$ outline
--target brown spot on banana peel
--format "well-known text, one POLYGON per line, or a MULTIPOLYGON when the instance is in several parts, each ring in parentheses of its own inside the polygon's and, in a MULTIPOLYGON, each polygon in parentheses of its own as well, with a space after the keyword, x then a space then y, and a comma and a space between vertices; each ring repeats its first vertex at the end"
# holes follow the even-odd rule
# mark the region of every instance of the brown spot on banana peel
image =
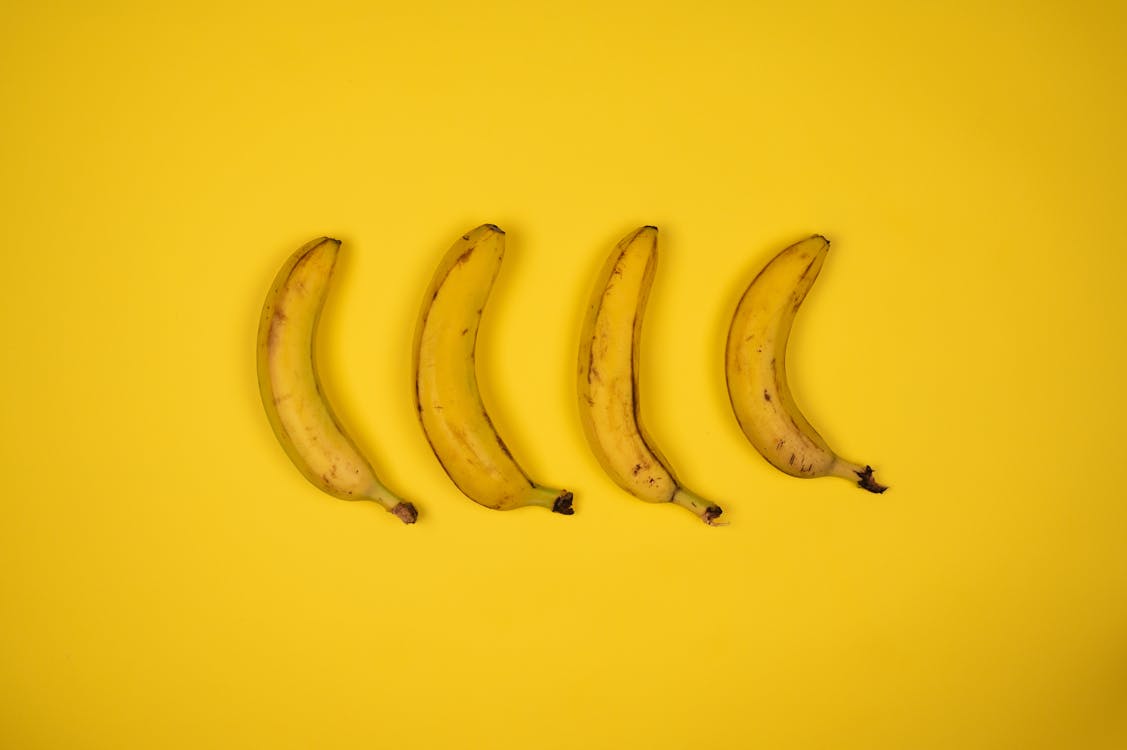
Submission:
POLYGON ((800 282, 805 279, 807 275, 808 275, 813 264, 812 261, 803 271, 798 278, 796 284, 797 286, 797 282, 800 282))
MULTIPOLYGON (((500 436, 495 434, 496 441, 498 445, 504 454, 506 456, 515 463, 515 460, 512 455, 509 449, 500 436)), ((531 485, 533 483, 529 480, 531 485)))
POLYGON ((267 346, 272 349, 277 346, 278 339, 281 334, 281 330, 288 317, 282 307, 279 305, 274 307, 271 316, 267 337, 267 346))

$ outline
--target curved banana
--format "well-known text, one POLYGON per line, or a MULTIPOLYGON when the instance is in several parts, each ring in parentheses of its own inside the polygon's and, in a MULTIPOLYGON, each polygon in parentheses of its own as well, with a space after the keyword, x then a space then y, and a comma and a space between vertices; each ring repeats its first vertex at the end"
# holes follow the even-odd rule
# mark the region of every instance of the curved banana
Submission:
POLYGON ((271 426, 290 459, 306 478, 318 488, 335 497, 348 500, 373 500, 408 524, 417 521, 416 509, 386 488, 342 428, 322 394, 313 353, 317 326, 340 245, 338 240, 323 237, 312 241, 297 250, 279 271, 267 296, 260 321, 257 343, 257 367, 261 397, 271 426))
POLYGON ((785 367, 787 343, 795 315, 820 271, 829 250, 829 241, 816 235, 786 248, 773 258, 752 282, 739 302, 729 332, 726 351, 726 374, 731 403, 741 427, 748 439, 769 462, 785 473, 802 478, 833 476, 849 479, 868 491, 881 493, 888 489, 875 481, 872 468, 847 461, 836 455, 798 409, 788 385, 785 367))
POLYGON ((486 223, 458 239, 441 261, 425 296, 416 331, 413 360, 417 410, 425 433, 434 453, 456 486, 473 501, 491 509, 506 510, 536 504, 565 515, 572 515, 572 492, 539 486, 526 475, 497 434, 480 397, 475 370, 475 346, 480 319, 502 261, 505 235, 498 227, 486 223))
POLYGON ((582 331, 578 365, 578 396, 581 419, 588 442, 603 468, 618 485, 636 497, 652 503, 671 502, 686 508, 711 525, 722 512, 720 507, 699 497, 682 486, 654 444, 642 422, 639 406, 639 348, 643 317, 657 262, 657 228, 646 226, 634 231, 620 241, 604 265, 592 294, 582 331))

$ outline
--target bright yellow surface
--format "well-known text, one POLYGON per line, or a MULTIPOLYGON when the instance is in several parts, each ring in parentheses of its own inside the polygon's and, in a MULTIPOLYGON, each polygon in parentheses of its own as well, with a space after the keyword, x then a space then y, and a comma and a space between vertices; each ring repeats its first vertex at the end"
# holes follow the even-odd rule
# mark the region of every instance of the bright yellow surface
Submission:
POLYGON ((0 746, 7 748, 769 748, 1116 750, 1127 746, 1127 513, 1123 480, 1127 243, 1120 225, 1127 195, 1127 13, 1119 3, 778 3, 775 7, 699 0, 681 3, 378 4, 10 4, 0 25, 0 206, 3 213, 0 582, 0 746), (488 220, 508 231, 508 255, 482 328, 480 378, 495 421, 530 475, 576 491, 576 516, 484 510, 461 497, 425 444, 411 401, 409 350, 422 289, 456 234, 488 220), (319 495, 291 466, 269 429, 256 388, 254 349, 259 310, 275 270, 298 245, 324 233, 344 240, 342 262, 323 322, 322 366, 332 401, 391 486, 420 504, 421 522, 408 528, 381 509, 319 495), (724 504, 731 526, 709 529, 680 508, 635 502, 604 477, 584 442, 574 401, 577 334, 593 277, 618 238, 644 222, 661 226, 661 257, 645 330, 642 394, 651 429, 687 484, 724 504), (812 423, 847 457, 874 464, 891 491, 872 497, 837 479, 796 480, 775 471, 745 441, 727 404, 721 346, 740 291, 775 250, 813 231, 827 234, 834 248, 794 328, 792 386, 812 423))

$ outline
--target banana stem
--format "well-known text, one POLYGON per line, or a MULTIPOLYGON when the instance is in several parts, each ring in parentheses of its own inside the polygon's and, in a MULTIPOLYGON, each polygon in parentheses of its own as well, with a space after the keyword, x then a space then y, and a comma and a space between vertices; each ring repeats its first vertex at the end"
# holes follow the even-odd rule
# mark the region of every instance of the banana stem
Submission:
POLYGON ((670 501, 687 509, 699 517, 708 525, 720 525, 715 521, 723 512, 719 506, 706 500, 682 487, 677 487, 670 501))
POLYGON ((399 503, 393 508, 390 511, 406 524, 414 524, 419 516, 417 510, 413 504, 409 502, 404 501, 399 503))
POLYGON ((529 491, 525 504, 542 506, 562 515, 573 515, 575 511, 572 505, 573 495, 570 491, 548 488, 533 484, 529 491))
POLYGON ((418 515, 417 510, 413 504, 403 500, 377 482, 363 496, 379 504, 406 524, 412 524, 416 522, 418 515))
POLYGON ((840 477, 856 483, 856 485, 872 493, 882 494, 889 488, 876 482, 873 469, 870 465, 861 466, 838 458, 834 463, 830 472, 834 476, 840 477))

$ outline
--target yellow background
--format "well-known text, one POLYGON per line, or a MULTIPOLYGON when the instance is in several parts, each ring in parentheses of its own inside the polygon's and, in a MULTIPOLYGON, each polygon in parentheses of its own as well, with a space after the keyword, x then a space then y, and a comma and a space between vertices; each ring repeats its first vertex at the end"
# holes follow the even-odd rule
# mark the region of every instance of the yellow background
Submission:
POLYGON ((3 217, 0 584, 0 745, 7 748, 938 748, 1110 750, 1127 747, 1127 515, 1123 486, 1125 279, 1127 13, 1116 3, 642 3, 433 3, 24 4, 8 7, 0 36, 0 204, 3 217), (486 221, 508 231, 508 255, 481 331, 479 375, 495 421, 525 468, 542 482, 575 490, 577 515, 485 511, 457 493, 428 449, 412 408, 409 353, 420 296, 438 259, 459 233, 486 221), (269 429, 257 393, 253 353, 259 309, 274 273, 294 248, 321 233, 342 238, 345 251, 323 322, 322 367, 331 399, 387 481, 424 511, 412 528, 372 505, 341 503, 315 491, 290 464, 269 429), (654 435, 687 484, 724 505, 730 527, 708 528, 677 507, 640 504, 607 480, 584 443, 574 402, 574 360, 583 306, 603 257, 623 234, 644 222, 661 226, 661 259, 644 335, 644 408, 654 435), (729 318, 747 281, 779 248, 814 231, 830 236, 834 249, 797 322, 790 355, 794 389, 809 418, 846 457, 873 464, 892 490, 878 498, 832 478, 803 482, 775 472, 746 443, 727 404, 721 354, 729 318))

